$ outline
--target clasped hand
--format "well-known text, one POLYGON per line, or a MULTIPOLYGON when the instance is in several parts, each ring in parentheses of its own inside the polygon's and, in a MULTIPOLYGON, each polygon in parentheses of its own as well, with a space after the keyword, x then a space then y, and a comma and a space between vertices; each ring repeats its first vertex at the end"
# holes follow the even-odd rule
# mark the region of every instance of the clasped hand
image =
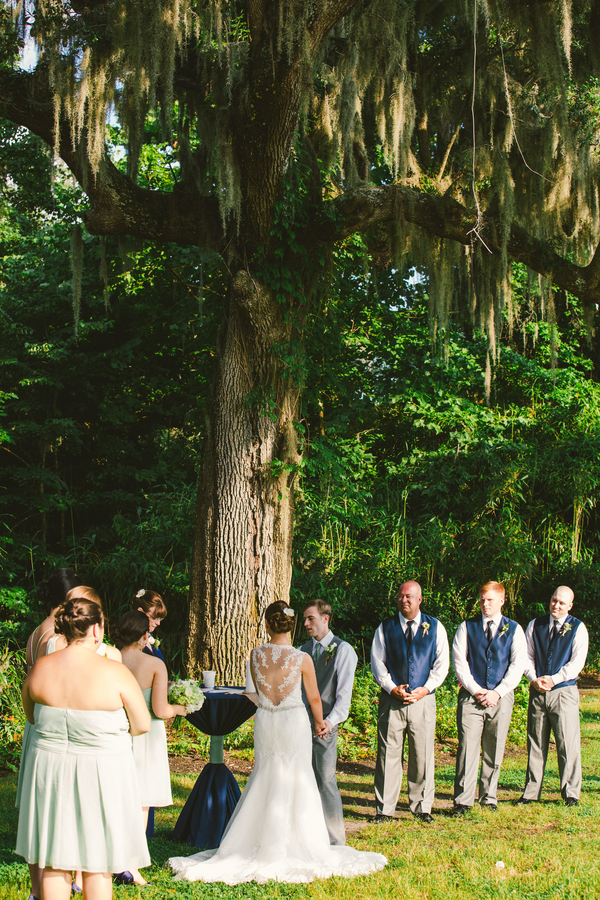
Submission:
POLYGON ((424 687, 420 687, 416 688, 411 692, 408 690, 409 684, 395 686, 391 692, 391 695, 401 700, 405 703, 411 704, 417 702, 429 693, 428 689, 424 687))
POLYGON ((554 686, 554 682, 551 676, 545 675, 537 678, 532 681, 531 684, 537 691, 541 693, 550 691, 554 686))
POLYGON ((480 690, 473 695, 475 700, 483 706, 489 708, 497 705, 500 699, 500 695, 494 690, 480 690))
POLYGON ((323 738, 332 731, 332 727, 331 723, 327 720, 323 721, 325 722, 319 723, 315 722, 315 728, 314 733, 315 737, 323 738))

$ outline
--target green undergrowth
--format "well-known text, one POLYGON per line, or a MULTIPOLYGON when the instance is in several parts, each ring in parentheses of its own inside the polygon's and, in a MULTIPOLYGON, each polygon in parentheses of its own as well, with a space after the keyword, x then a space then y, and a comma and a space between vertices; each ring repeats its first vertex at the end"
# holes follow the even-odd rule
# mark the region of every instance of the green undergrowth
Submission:
MULTIPOLYGON (((232 887, 173 881, 166 863, 170 856, 191 854, 192 848, 169 840, 172 829, 198 773, 172 776, 174 806, 156 812, 156 837, 149 842, 153 868, 144 871, 152 886, 145 889, 114 887, 114 900, 180 897, 192 900, 300 900, 397 900, 469 900, 487 898, 514 900, 576 900, 599 897, 600 861, 597 851, 597 824, 600 813, 600 690, 584 694, 581 706, 583 770, 583 791, 580 806, 568 810, 561 801, 555 752, 551 746, 542 802, 525 807, 513 806, 523 788, 526 758, 523 750, 509 750, 503 763, 499 784, 499 808, 496 814, 477 808, 465 819, 450 818, 454 764, 445 756, 437 769, 433 825, 426 826, 414 820, 407 808, 405 791, 401 795, 396 822, 378 826, 369 822, 373 812, 373 768, 368 760, 340 767, 339 781, 344 803, 349 843, 358 849, 382 851, 388 858, 388 866, 380 873, 354 879, 334 878, 308 885, 250 884, 232 887)), ((17 819, 14 803, 16 777, 12 772, 0 778, 0 900, 19 900, 28 894, 27 868, 14 854, 17 819)), ((242 789, 246 778, 239 778, 242 789)))
POLYGON ((25 651, 11 651, 5 646, 0 652, 0 766, 6 767, 14 771, 18 771, 20 757, 22 736, 26 719, 21 700, 21 686, 26 674, 25 651))

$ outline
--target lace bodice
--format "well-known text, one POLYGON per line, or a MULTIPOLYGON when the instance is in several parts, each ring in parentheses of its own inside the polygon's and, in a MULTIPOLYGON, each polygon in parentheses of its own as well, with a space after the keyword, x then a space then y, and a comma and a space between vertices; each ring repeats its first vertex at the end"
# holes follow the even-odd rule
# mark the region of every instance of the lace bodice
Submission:
POLYGON ((290 646, 274 644, 266 644, 252 650, 251 659, 255 682, 259 696, 259 706, 268 709, 289 708, 297 706, 303 706, 301 694, 301 669, 304 653, 290 646))

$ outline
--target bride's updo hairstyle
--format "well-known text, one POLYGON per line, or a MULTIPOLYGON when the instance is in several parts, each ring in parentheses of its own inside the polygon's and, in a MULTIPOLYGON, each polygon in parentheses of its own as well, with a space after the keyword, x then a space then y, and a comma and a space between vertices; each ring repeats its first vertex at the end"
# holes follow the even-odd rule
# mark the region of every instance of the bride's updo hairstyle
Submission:
POLYGON ((140 607, 147 616, 153 610, 155 614, 155 617, 163 619, 167 614, 167 609, 161 596, 156 591, 141 588, 134 596, 132 600, 132 606, 136 611, 140 607))
POLYGON ((116 645, 120 650, 133 644, 139 641, 141 637, 147 633, 149 629, 149 624, 148 617, 145 613, 138 610, 132 610, 121 617, 116 627, 112 629, 112 635, 116 645))
POLYGON ((72 598, 61 606, 55 616, 55 632, 64 636, 68 644, 78 640, 82 640, 86 635, 90 627, 96 624, 103 625, 103 615, 100 605, 84 598, 72 598))
POLYGON ((276 601, 268 606, 265 612, 265 620, 272 632, 276 634, 280 634, 290 632, 294 629, 295 621, 295 617, 291 608, 283 601, 276 601))

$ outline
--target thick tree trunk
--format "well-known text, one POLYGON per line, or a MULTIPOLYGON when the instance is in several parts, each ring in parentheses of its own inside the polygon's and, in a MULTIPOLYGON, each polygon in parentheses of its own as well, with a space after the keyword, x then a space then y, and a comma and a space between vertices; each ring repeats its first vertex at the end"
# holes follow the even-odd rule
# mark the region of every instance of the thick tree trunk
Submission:
POLYGON ((270 291, 242 270, 232 280, 218 352, 213 396, 199 474, 190 592, 188 664, 193 674, 203 669, 215 669, 220 683, 243 683, 249 650, 264 639, 263 612, 270 602, 288 599, 291 573, 291 553, 294 474, 300 457, 295 425, 300 390, 283 377, 275 346, 288 336, 281 309, 270 291))

